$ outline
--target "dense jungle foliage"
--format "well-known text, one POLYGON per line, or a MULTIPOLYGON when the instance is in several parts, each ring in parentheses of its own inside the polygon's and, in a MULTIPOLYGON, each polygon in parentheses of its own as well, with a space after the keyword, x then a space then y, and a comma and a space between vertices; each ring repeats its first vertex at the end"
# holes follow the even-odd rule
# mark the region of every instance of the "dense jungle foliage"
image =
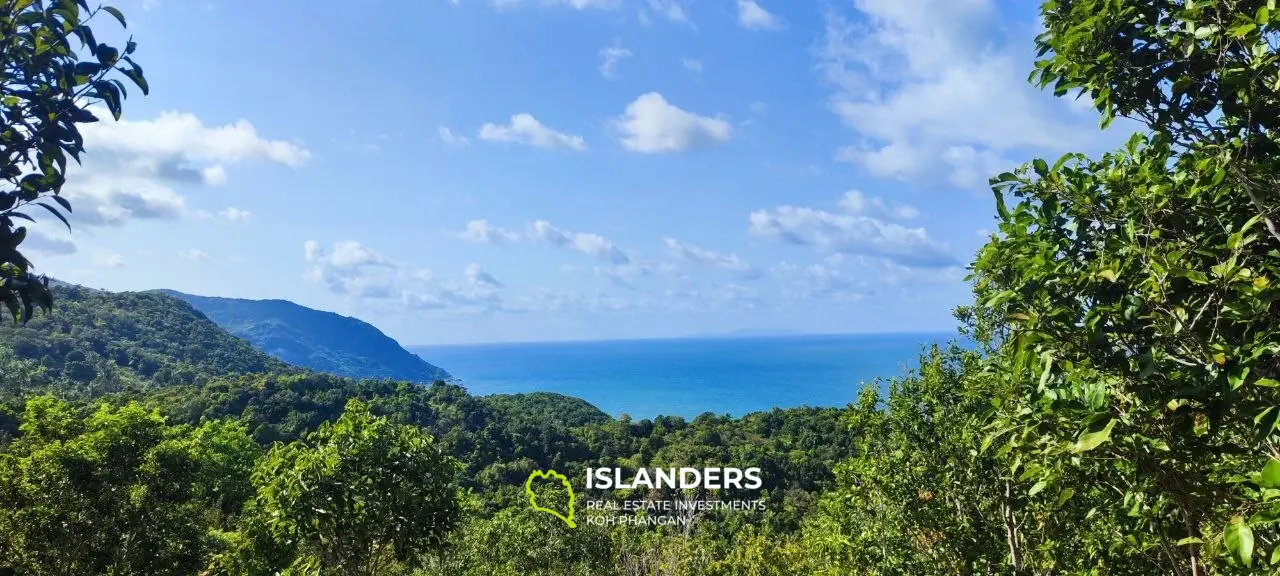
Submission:
MULTIPOLYGON (((133 338, 115 341, 112 329, 6 331, 1 380, 8 391, 0 428, 0 574, 375 574, 472 575, 662 574, 666 575, 881 574, 1149 575, 1272 574, 1280 567, 1280 329, 1275 302, 1280 295, 1280 142, 1280 17, 1275 0, 1047 0, 1032 82, 1057 94, 1091 98, 1105 123, 1125 116, 1143 127, 1124 147, 1097 158, 1036 159, 992 179, 999 229, 972 262, 975 303, 956 310, 960 325, 981 349, 927 349, 915 370, 892 381, 885 396, 873 385, 849 408, 780 410, 741 417, 606 419, 572 399, 543 396, 476 398, 457 386, 351 380, 255 364, 256 353, 230 354, 232 343, 196 352, 179 343, 146 347, 168 313, 157 301, 133 300, 133 338), (763 498, 766 511, 707 512, 689 526, 600 526, 581 520, 576 528, 528 506, 521 486, 532 469, 703 465, 761 466, 766 484, 757 493, 586 493, 578 498, 763 498), (91 386, 108 364, 146 386, 91 386), (17 333, 37 343, 16 350, 17 333), (68 363, 64 348, 85 354, 68 363)), ((67 95, 118 60, 119 52, 98 47, 83 69, 69 51, 35 49, 89 36, 76 21, 84 2, 0 1, 6 122, 32 110, 54 109, 49 133, 0 130, 2 197, 3 299, 23 320, 52 299, 28 273, 10 207, 57 195, 59 159, 32 162, 24 151, 77 153, 74 122, 58 120, 67 95), (70 73, 57 90, 14 88, 17 82, 37 83, 70 73)))

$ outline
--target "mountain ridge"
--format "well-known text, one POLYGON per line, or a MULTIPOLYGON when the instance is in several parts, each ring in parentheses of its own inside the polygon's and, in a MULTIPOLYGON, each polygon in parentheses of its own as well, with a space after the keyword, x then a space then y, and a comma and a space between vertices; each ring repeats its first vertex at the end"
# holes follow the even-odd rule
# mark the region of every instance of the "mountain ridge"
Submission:
POLYGON ((393 339, 363 320, 329 311, 313 309, 288 300, 278 299, 257 300, 188 294, 174 290, 163 289, 155 291, 180 299, 202 313, 224 330, 249 342, 270 356, 292 365, 346 377, 401 380, 422 384, 454 378, 447 371, 410 352, 393 339))

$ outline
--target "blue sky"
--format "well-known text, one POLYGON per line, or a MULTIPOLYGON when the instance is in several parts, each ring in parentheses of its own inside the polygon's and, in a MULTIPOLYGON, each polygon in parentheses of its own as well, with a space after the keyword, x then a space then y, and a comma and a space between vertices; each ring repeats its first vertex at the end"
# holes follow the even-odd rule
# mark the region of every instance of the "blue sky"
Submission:
POLYGON ((74 206, 73 233, 42 224, 27 246, 42 273, 112 291, 169 288, 204 295, 285 299, 366 319, 405 344, 671 336, 744 329, 861 332, 951 329, 951 308, 970 299, 964 268, 993 225, 993 204, 985 178, 1033 157, 1111 148, 1125 137, 1125 124, 1101 133, 1092 109, 1026 86, 1038 24, 1032 3, 979 0, 865 0, 830 2, 719 0, 376 0, 336 2, 121 0, 153 93, 127 101, 124 120, 85 127, 88 157, 66 188, 74 206))

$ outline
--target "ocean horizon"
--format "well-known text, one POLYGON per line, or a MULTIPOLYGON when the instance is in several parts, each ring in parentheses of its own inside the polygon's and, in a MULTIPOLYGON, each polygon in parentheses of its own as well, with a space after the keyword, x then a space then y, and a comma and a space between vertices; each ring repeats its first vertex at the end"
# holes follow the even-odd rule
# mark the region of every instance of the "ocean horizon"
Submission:
POLYGON ((581 398, 616 418, 625 413, 636 419, 670 415, 691 419, 706 412, 737 417, 774 408, 815 407, 843 407, 855 401, 863 386, 881 379, 881 385, 917 366, 918 358, 927 346, 962 340, 958 332, 941 332, 856 334, 811 334, 759 336, 697 336, 674 338, 628 339, 407 346, 408 350, 449 372, 474 395, 550 392, 581 398))

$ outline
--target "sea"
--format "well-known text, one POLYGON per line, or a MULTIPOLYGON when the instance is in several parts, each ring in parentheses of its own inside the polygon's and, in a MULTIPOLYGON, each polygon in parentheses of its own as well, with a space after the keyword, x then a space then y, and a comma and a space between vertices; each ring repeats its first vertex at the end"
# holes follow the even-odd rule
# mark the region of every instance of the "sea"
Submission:
POLYGON ((854 402, 863 386, 878 382, 883 388, 888 380, 916 367, 925 347, 960 339, 958 333, 940 333, 766 336, 459 345, 409 347, 411 351, 451 373, 474 395, 507 394, 543 391, 582 398, 614 417, 626 414, 637 420, 666 414, 691 419, 705 412, 736 417, 757 411, 804 406, 819 407, 842 407, 854 402))

